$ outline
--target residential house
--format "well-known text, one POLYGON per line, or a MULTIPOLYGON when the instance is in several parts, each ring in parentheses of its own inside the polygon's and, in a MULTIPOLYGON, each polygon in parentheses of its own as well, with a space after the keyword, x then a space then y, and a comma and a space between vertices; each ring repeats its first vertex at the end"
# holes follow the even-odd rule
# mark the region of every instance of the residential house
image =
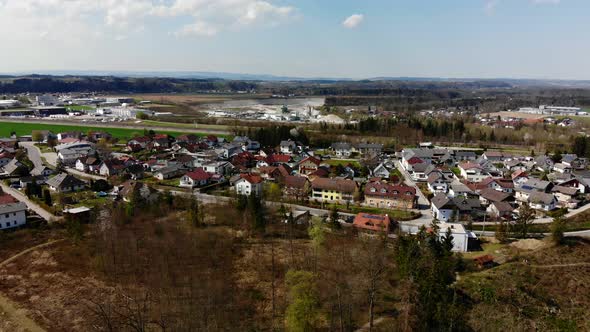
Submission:
POLYGON ((521 186, 521 187, 526 190, 530 190, 547 193, 551 191, 553 185, 551 182, 537 179, 535 178, 531 178, 526 182, 521 186))
POLYGON ((358 184, 353 180, 341 179, 333 178, 335 179, 325 178, 316 178, 312 180, 312 199, 327 202, 353 202, 354 200, 355 193, 358 189, 358 184))
POLYGON ((550 172, 553 168, 554 164, 555 164, 553 160, 548 156, 542 155, 544 156, 538 156, 535 160, 535 165, 536 169, 542 172, 550 172))
POLYGON ((420 182, 425 182, 428 178, 428 174, 436 168, 431 164, 425 163, 418 163, 411 166, 411 170, 409 171, 411 176, 412 180, 420 182))
POLYGON ((475 191, 474 191, 466 185, 458 181, 453 181, 449 186, 448 196, 452 198, 455 197, 465 197, 463 198, 471 197, 476 195, 475 191))
POLYGON ((187 145, 195 144, 199 142, 199 138, 197 135, 191 134, 185 134, 177 137, 176 138, 176 142, 188 144, 187 145))
POLYGON ((473 151, 463 151, 455 150, 453 153, 453 157, 455 161, 459 163, 460 162, 469 161, 474 162, 477 158, 477 154, 473 151))
POLYGON ((449 184, 447 179, 445 177, 441 172, 434 171, 432 172, 431 172, 427 179, 427 186, 429 190, 433 193, 447 193, 449 184))
POLYGON ((461 176, 469 181, 474 182, 478 182, 484 179, 489 177, 491 175, 486 171, 485 171, 483 167, 476 163, 467 162, 463 163, 460 163, 458 166, 461 176))
POLYGON ((383 149, 383 145, 381 144, 369 143, 359 143, 354 145, 354 150, 356 150, 361 156, 374 155, 378 156, 381 155, 383 149))
POLYGON ((525 183, 529 178, 528 174, 524 171, 517 171, 513 173, 512 172, 511 177, 514 184, 514 185, 518 187, 525 183))
POLYGON ((353 226, 357 229, 361 231, 365 231, 381 233, 381 232, 386 234, 390 233, 392 224, 391 220, 388 215, 380 215, 364 213, 360 213, 355 216, 353 223, 353 226))
POLYGON ((294 141, 290 140, 283 140, 285 141, 281 141, 279 146, 280 150, 281 153, 286 154, 291 154, 295 152, 297 148, 297 144, 294 141))
POLYGON ((554 210, 557 206, 557 200, 554 195, 542 192, 531 192, 528 198, 528 202, 531 208, 538 210, 549 211, 554 210))
POLYGON ((128 141, 127 146, 129 148, 131 148, 134 152, 138 147, 139 149, 140 150, 145 149, 147 146, 152 140, 150 137, 145 136, 143 137, 135 137, 135 138, 128 141))
POLYGON ((365 184, 364 194, 365 197, 364 204, 368 206, 391 209, 414 209, 417 205, 416 189, 413 187, 402 185, 392 185, 387 183, 376 181, 365 184))
POLYGON ((232 164, 226 161, 218 161, 214 162, 204 163, 201 165, 206 172, 214 174, 227 175, 228 175, 232 172, 233 168, 234 168, 232 164))
POLYGON ((479 198, 482 205, 487 206, 494 202, 505 202, 510 201, 514 199, 511 194, 500 191, 490 188, 484 188, 479 193, 479 198))
POLYGON ((263 179, 259 175, 249 174, 240 174, 240 179, 235 182, 234 186, 238 195, 243 195, 248 196, 253 195, 260 196, 262 193, 262 187, 263 179))
POLYGON ((154 177, 161 181, 168 179, 169 179, 183 175, 186 172, 184 168, 179 165, 175 164, 170 165, 160 169, 155 172, 154 173, 154 177))
POLYGON ((193 171, 187 173, 181 177, 179 187, 187 187, 192 188, 204 186, 209 185, 212 175, 201 168, 198 168, 193 171))
POLYGON ((100 160, 96 157, 86 156, 87 157, 82 157, 77 160, 75 166, 76 170, 83 172, 95 173, 99 172, 101 164, 102 164, 100 160))
POLYGON ((6 166, 9 162, 13 160, 14 156, 14 154, 6 151, 4 151, 0 153, 0 167, 2 167, 6 166))
POLYGON ((311 192, 311 185, 309 179, 302 176, 298 176, 288 175, 283 178, 282 182, 283 186, 283 196, 288 199, 292 199, 298 201, 303 200, 307 200, 311 192))
POLYGON ((46 166, 39 166, 41 167, 36 167, 31 171, 31 175, 34 176, 39 176, 48 177, 54 173, 54 171, 50 168, 46 166))
POLYGON ((506 159, 511 157, 511 154, 503 153, 505 152, 495 151, 487 151, 483 153, 482 158, 486 160, 488 160, 494 163, 500 163, 504 161, 506 159))
POLYGON ((80 180, 73 176, 66 173, 61 173, 49 179, 46 183, 51 190, 61 193, 66 193, 80 191, 86 189, 86 183, 80 180))
POLYGON ((102 162, 100 167, 98 171, 101 176, 105 176, 107 177, 114 176, 119 174, 126 168, 125 164, 121 161, 117 159, 113 159, 109 160, 106 160, 102 162))
POLYGON ((349 158, 352 154, 353 153, 353 149, 352 144, 344 142, 337 142, 331 144, 331 148, 335 156, 342 158, 349 158))
POLYGON ((474 199, 461 197, 448 198, 444 193, 438 193, 431 199, 431 209, 434 219, 445 222, 453 220, 462 220, 466 218, 475 216, 481 208, 481 205, 478 199, 474 199))
POLYGON ((24 203, 18 201, 13 197, 7 194, 0 194, 0 230, 10 229, 22 226, 26 224, 26 219, 27 205, 24 203))
POLYGON ((3 167, 3 174, 7 176, 21 176, 27 174, 28 174, 29 170, 26 166, 16 159, 12 159, 8 164, 3 167))
POLYGON ((486 211, 488 215, 495 219, 512 219, 512 215, 514 211, 514 207, 510 203, 502 201, 491 202, 486 211))
POLYGON ((573 170, 571 166, 567 164, 563 163, 555 163, 553 167, 553 171, 562 174, 571 174, 573 170))
POLYGON ((142 182, 133 180, 129 180, 119 185, 121 186, 116 186, 113 190, 113 194, 122 198, 126 202, 130 202, 134 199, 138 198, 148 203, 155 203, 158 199, 158 194, 156 190, 152 188, 148 185, 142 182))
POLYGON ((314 157, 310 156, 302 160, 299 164, 299 174, 304 175, 309 175, 317 171, 321 163, 322 162, 318 159, 314 157))
POLYGON ((371 175, 375 177, 377 177, 385 179, 389 178, 391 173, 389 169, 386 167, 384 163, 381 163, 371 171, 371 175))
POLYGON ((454 252, 465 252, 469 251, 472 242, 477 240, 476 236, 471 232, 465 229, 464 225, 457 223, 443 223, 438 223, 438 236, 442 239, 449 231, 453 239, 453 247, 450 249, 454 252))
POLYGON ((572 168, 574 170, 584 170, 587 166, 587 159, 585 158, 580 158, 575 154, 566 154, 562 156, 562 158, 561 163, 572 168))
POLYGON ((573 206, 574 209, 580 203, 576 198, 579 193, 579 189, 574 187, 558 186, 554 186, 552 189, 552 194, 554 194, 559 204, 563 206, 573 206))

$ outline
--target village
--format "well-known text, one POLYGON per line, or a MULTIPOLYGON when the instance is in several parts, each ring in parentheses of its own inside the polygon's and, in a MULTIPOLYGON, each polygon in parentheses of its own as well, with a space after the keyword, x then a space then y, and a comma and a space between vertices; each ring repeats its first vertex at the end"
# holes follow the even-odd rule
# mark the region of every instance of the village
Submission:
POLYGON ((194 195, 203 201, 253 195, 264 197, 268 204, 289 204, 298 222, 307 222, 312 215, 326 217, 333 209, 339 213, 339 222, 369 233, 383 233, 395 237, 398 231, 416 234, 422 227, 431 228, 435 222, 440 230, 451 230, 454 240, 454 250, 464 252, 478 247, 477 233, 485 235, 485 226, 516 222, 524 209, 533 211, 530 224, 548 224, 556 217, 571 217, 587 209, 587 194, 590 187, 590 174, 586 171, 588 161, 573 154, 555 155, 519 155, 505 152, 439 147, 427 142, 393 153, 384 153, 383 144, 335 142, 327 149, 316 149, 293 139, 282 140, 277 146, 263 147, 260 143, 245 136, 238 136, 228 139, 214 135, 202 136, 187 134, 174 137, 149 130, 126 141, 117 141, 107 132, 53 132, 45 130, 1 139, 0 164, 4 193, 0 209, 4 218, 0 221, 1 229, 22 227, 33 214, 51 223, 67 214, 89 212, 97 202, 108 200, 129 200, 138 193, 148 199, 157 192, 167 191, 180 195, 194 195))

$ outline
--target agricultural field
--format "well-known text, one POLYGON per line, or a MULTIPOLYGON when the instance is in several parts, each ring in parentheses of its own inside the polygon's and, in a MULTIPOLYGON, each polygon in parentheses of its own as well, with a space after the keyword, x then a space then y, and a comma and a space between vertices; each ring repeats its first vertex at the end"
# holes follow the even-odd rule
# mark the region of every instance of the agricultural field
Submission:
POLYGON ((268 97, 267 95, 245 95, 227 94, 229 95, 217 94, 210 95, 202 94, 142 94, 136 95, 129 96, 140 101, 149 101, 160 104, 169 104, 176 105, 180 104, 187 105, 198 105, 212 103, 219 103, 230 100, 241 99, 252 99, 268 97))
MULTIPOLYGON (((0 121, 0 137, 9 137, 12 132, 15 132, 17 136, 26 135, 31 135, 31 132, 35 130, 49 130, 55 133, 67 131, 79 131, 83 132, 94 131, 105 131, 110 133, 113 137, 121 139, 134 137, 134 136, 143 134, 142 130, 136 129, 115 128, 105 127, 81 126, 71 125, 51 124, 4 122, 0 121)), ((176 131, 157 131, 160 133, 164 133, 175 136, 183 134, 182 132, 176 131)))

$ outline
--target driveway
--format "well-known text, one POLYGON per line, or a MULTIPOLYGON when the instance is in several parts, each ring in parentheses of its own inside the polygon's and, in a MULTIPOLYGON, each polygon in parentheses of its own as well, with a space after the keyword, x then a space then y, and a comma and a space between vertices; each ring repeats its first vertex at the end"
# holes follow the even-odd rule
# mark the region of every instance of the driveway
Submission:
POLYGON ((19 145, 23 147, 27 150, 28 157, 34 165, 35 167, 39 167, 43 166, 43 161, 41 157, 41 153, 39 149, 34 145, 34 142, 20 142, 19 145))
POLYGON ((2 182, 0 182, 0 186, 4 192, 10 194, 19 201, 25 203, 29 209, 35 212, 49 223, 53 222, 61 218, 50 213, 29 199, 24 194, 17 190, 11 188, 2 182))
POLYGON ((35 144, 35 142, 20 142, 19 145, 25 148, 27 151, 28 156, 32 163, 37 167, 45 165, 42 158, 45 158, 48 164, 55 167, 57 164, 57 153, 51 152, 42 153, 39 148, 35 144))
POLYGON ((418 219, 407 222, 404 222, 404 224, 419 225, 417 226, 426 225, 431 225, 433 217, 430 208, 430 202, 422 192, 415 182, 412 180, 411 176, 402 166, 400 161, 396 159, 395 163, 396 167, 405 178, 405 184, 412 187, 416 189, 416 191, 418 198, 418 206, 419 212, 423 215, 418 219))

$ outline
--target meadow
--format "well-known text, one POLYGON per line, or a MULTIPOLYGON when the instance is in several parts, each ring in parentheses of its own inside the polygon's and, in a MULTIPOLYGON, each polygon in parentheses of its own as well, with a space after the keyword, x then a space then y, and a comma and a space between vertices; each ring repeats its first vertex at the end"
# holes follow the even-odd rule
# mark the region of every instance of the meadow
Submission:
MULTIPOLYGON (((13 131, 18 136, 27 135, 31 135, 32 131, 37 130, 49 130, 55 133, 70 131, 79 131, 83 133, 90 131, 104 131, 110 133, 115 138, 123 139, 127 138, 131 138, 138 135, 143 135, 143 131, 138 129, 113 128, 107 127, 79 126, 73 125, 51 124, 29 123, 4 122, 0 121, 0 137, 9 137, 13 131)), ((165 133, 174 136, 182 135, 182 132, 174 131, 156 131, 159 133, 165 133)), ((199 136, 205 135, 204 133, 199 136)))

